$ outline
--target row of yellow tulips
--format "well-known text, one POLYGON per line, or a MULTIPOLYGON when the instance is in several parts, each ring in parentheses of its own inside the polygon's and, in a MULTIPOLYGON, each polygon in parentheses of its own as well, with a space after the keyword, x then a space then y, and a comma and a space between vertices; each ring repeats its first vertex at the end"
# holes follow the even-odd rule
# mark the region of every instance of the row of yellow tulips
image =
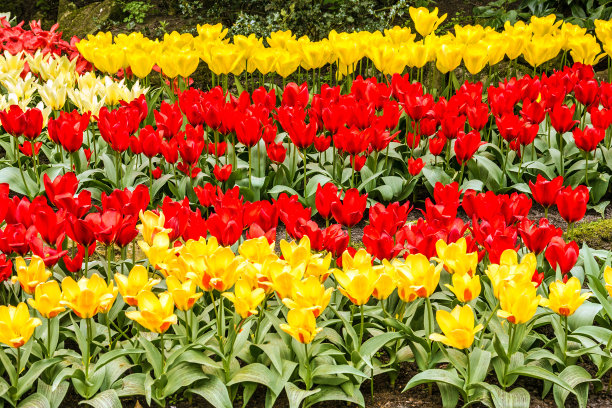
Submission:
POLYGON ((215 75, 259 72, 264 75, 274 73, 285 78, 299 69, 310 70, 319 69, 329 64, 337 64, 339 76, 350 74, 357 68, 357 63, 367 57, 377 70, 386 74, 400 73, 407 68, 421 68, 429 62, 434 62, 439 72, 446 73, 455 69, 463 62, 470 73, 474 74, 507 58, 512 61, 522 56, 534 69, 561 54, 565 57, 568 52, 574 62, 593 64, 612 52, 612 21, 596 20, 596 36, 588 33, 586 29, 568 22, 558 21, 554 15, 539 18, 534 16, 529 23, 519 22, 513 25, 507 23, 502 31, 478 25, 454 26, 454 32, 439 36, 434 32, 447 16, 438 17, 438 9, 411 8, 410 13, 417 33, 406 27, 397 27, 379 32, 330 32, 328 37, 320 41, 312 41, 306 36, 298 38, 289 31, 275 31, 265 40, 254 35, 226 38, 228 30, 220 25, 197 25, 198 35, 173 33, 164 35, 163 40, 150 40, 138 32, 114 36, 109 32, 101 32, 80 41, 77 46, 82 55, 102 72, 112 75, 129 66, 138 78, 144 78, 150 73, 154 65, 158 65, 166 76, 173 78, 178 76, 189 77, 195 72, 201 59, 215 75))

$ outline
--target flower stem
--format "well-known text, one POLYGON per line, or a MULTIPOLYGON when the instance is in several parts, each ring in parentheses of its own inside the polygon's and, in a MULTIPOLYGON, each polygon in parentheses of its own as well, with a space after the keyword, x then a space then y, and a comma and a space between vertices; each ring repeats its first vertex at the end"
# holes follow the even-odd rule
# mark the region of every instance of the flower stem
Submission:
POLYGON ((360 327, 360 333, 358 349, 359 351, 363 342, 364 326, 364 312, 363 303, 360 307, 361 322, 360 327))

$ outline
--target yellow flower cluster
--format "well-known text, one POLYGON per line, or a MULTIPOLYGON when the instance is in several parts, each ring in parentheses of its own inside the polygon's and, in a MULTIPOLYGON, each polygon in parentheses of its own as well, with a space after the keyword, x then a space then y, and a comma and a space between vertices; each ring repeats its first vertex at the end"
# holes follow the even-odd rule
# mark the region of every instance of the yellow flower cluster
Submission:
POLYGON ((373 32, 364 31, 351 33, 331 31, 326 39, 312 42, 307 36, 298 38, 289 31, 278 31, 263 39, 254 35, 226 38, 228 30, 220 25, 197 25, 198 35, 173 33, 164 35, 163 40, 150 40, 138 32, 114 36, 109 32, 101 32, 79 42, 77 46, 82 55, 98 69, 111 75, 123 68, 131 67, 132 72, 139 78, 147 77, 156 63, 168 77, 189 77, 196 69, 201 59, 215 75, 250 73, 257 71, 261 74, 275 73, 285 78, 300 68, 307 70, 318 69, 329 64, 336 64, 340 75, 353 73, 359 61, 368 58, 377 70, 386 74, 401 73, 407 68, 420 68, 432 61, 443 74, 453 70, 463 62, 468 71, 474 74, 507 58, 514 61, 521 55, 532 67, 537 67, 563 53, 569 52, 574 62, 594 64, 604 56, 598 38, 604 45, 604 51, 610 55, 610 40, 612 30, 608 21, 597 21, 597 38, 578 25, 556 20, 556 16, 532 17, 530 23, 518 22, 513 25, 507 23, 501 31, 478 25, 454 26, 454 32, 439 36, 434 33, 447 16, 438 16, 438 10, 411 7, 409 11, 417 33, 405 26, 373 32))

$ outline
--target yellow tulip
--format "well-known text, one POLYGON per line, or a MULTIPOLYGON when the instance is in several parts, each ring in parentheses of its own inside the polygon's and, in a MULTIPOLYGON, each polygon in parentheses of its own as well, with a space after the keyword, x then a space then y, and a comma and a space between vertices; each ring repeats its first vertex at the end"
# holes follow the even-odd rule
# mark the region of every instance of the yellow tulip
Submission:
POLYGON ((593 36, 587 34, 577 38, 573 38, 569 40, 570 54, 574 62, 578 62, 589 65, 595 65, 606 55, 601 52, 601 47, 593 36))
POLYGON ((537 263, 536 257, 533 253, 529 253, 524 256, 519 264, 518 259, 518 254, 513 249, 507 249, 502 254, 500 258, 500 264, 492 264, 487 268, 486 273, 490 280, 493 288, 495 297, 499 299, 501 293, 510 282, 528 284, 532 285, 531 280, 536 269, 537 263))
POLYGON ((292 267, 286 263, 280 260, 278 261, 266 261, 262 267, 262 271, 264 271, 269 280, 269 283, 263 282, 265 284, 269 284, 277 294, 280 300, 290 297, 296 283, 304 277, 306 263, 303 263, 295 267, 292 267))
POLYGON ((328 305, 334 288, 326 288, 314 275, 301 280, 296 280, 290 298, 284 298, 283 303, 291 309, 306 309, 311 311, 316 319, 328 305))
POLYGON ((168 276, 166 280, 168 291, 171 294, 177 309, 184 311, 190 310, 198 299, 204 294, 200 292, 196 292, 197 288, 197 284, 192 280, 186 280, 182 283, 176 276, 168 276))
POLYGON ((498 317, 506 319, 511 323, 516 324, 524 323, 530 320, 534 315, 541 300, 541 296, 537 295, 535 285, 528 283, 512 281, 505 285, 504 290, 499 294, 500 308, 497 313, 498 317))
POLYGON ((444 335, 437 333, 432 333, 429 338, 434 341, 438 341, 448 346, 460 349, 465 349, 470 347, 473 343, 475 334, 484 328, 481 324, 474 327, 474 315, 470 305, 459 306, 458 304, 450 313, 444 310, 438 310, 436 313, 436 320, 444 335))
POLYGON ((441 263, 435 266, 422 254, 407 255, 404 263, 396 259, 392 265, 396 267, 398 291, 402 299, 409 299, 406 301, 412 301, 417 297, 426 298, 432 295, 438 285, 440 278, 440 273, 443 266, 441 263))
POLYGON ((208 54, 205 53, 201 55, 202 59, 208 64, 210 69, 217 75, 234 73, 238 70, 241 72, 244 68, 244 50, 237 46, 232 44, 222 45, 216 46, 210 49, 208 54))
POLYGON ((34 298, 28 299, 28 304, 35 309, 44 317, 48 319, 55 317, 66 309, 61 304, 62 294, 58 281, 53 280, 37 285, 34 294, 34 298))
POLYGON ((555 22, 556 18, 555 14, 551 14, 544 17, 531 16, 530 25, 534 35, 534 37, 543 37, 554 33, 558 28, 562 24, 562 20, 555 22))
POLYGON ((207 24, 201 25, 197 24, 197 29, 198 35, 206 39, 211 40, 218 40, 224 38, 228 31, 228 27, 224 29, 221 23, 213 25, 207 24))
POLYGON ((172 257, 174 257, 177 250, 174 248, 169 248, 170 242, 169 236, 167 232, 163 231, 154 235, 152 246, 143 241, 138 241, 138 244, 141 248, 147 257, 152 267, 159 269, 163 269, 166 262, 172 257))
POLYGON ((242 260, 235 255, 231 249, 226 247, 219 247, 215 252, 205 259, 206 271, 202 280, 198 283, 202 289, 207 291, 214 289, 222 292, 227 290, 234 285, 238 278, 238 268, 242 260))
POLYGON ((122 68, 127 67, 125 52, 122 47, 114 45, 110 45, 102 48, 97 48, 92 51, 92 61, 96 68, 105 73, 110 75, 114 75, 122 68))
POLYGON ((378 277, 371 265, 370 268, 361 270, 355 269, 347 270, 345 269, 341 271, 337 269, 333 270, 334 277, 340 286, 339 288, 340 292, 350 300, 354 304, 360 306, 367 303, 374 290, 378 277))
POLYGON ((253 56, 264 50, 263 47, 263 39, 258 37, 252 32, 248 37, 243 35, 237 35, 233 36, 233 43, 244 50, 244 57, 248 60, 253 56))
POLYGON ((234 286, 234 293, 228 292, 223 293, 222 295, 231 301, 234 305, 235 311, 243 318, 258 314, 257 308, 264 299, 266 295, 265 292, 262 288, 257 288, 253 289, 245 279, 239 279, 234 286))
POLYGON ((375 284, 373 295, 376 299, 381 300, 385 299, 395 290, 396 286, 396 274, 395 267, 390 264, 388 260, 383 260, 383 265, 379 265, 374 268, 379 277, 378 278, 375 284))
POLYGON ((287 320, 288 324, 281 324, 280 328, 301 343, 306 344, 310 343, 323 328, 316 328, 316 319, 311 311, 304 309, 290 309, 287 315, 287 320))
POLYGON ((612 269, 610 266, 606 266, 604 273, 605 288, 606 288, 610 296, 612 297, 612 269))
POLYGON ((50 271, 46 269, 43 259, 36 255, 33 255, 28 266, 22 257, 17 257, 15 261, 15 267, 17 276, 12 276, 12 282, 14 283, 18 281, 24 291, 28 294, 33 295, 36 287, 40 284, 47 281, 52 275, 50 271))
POLYGON ((431 13, 427 8, 423 7, 415 8, 410 6, 409 11, 410 16, 414 23, 416 31, 424 37, 428 36, 430 34, 435 31, 438 27, 446 18, 448 14, 445 14, 438 18, 438 10, 437 6, 431 13))
POLYGON ((142 79, 146 77, 150 73, 152 69, 155 64, 155 55, 149 52, 141 51, 136 51, 130 52, 126 54, 127 61, 130 67, 133 74, 137 77, 142 79))
POLYGON ((321 257, 321 254, 315 254, 311 256, 307 264, 305 272, 305 276, 314 276, 318 278, 320 282, 325 282, 330 273, 330 266, 332 258, 332 254, 328 253, 325 257, 321 257))
POLYGON ((344 251, 342 255, 342 268, 346 271, 350 270, 367 271, 372 268, 372 257, 363 247, 356 252, 352 257, 348 251, 344 251))
POLYGON ((91 278, 82 277, 77 283, 72 277, 67 277, 62 280, 62 300, 60 303, 71 308, 76 315, 81 318, 90 318, 94 316, 98 313, 104 313, 111 309, 118 292, 118 288, 114 288, 112 281, 108 286, 105 281, 97 274, 93 274, 91 278))
POLYGON ((469 274, 471 277, 475 273, 478 262, 478 252, 467 252, 467 244, 466 240, 463 236, 455 242, 450 244, 441 239, 436 242, 436 250, 438 257, 444 265, 444 267, 450 274, 469 274))
POLYGON ((435 58, 435 48, 428 43, 424 43, 421 41, 412 43, 403 46, 400 52, 405 60, 407 66, 417 68, 421 68, 428 62, 432 62, 435 58))
POLYGON ((445 286, 454 293, 458 300, 462 302, 468 302, 478 297, 480 293, 481 289, 480 277, 478 276, 471 277, 469 274, 452 274, 452 285, 446 284, 445 286))
POLYGON ((612 38, 612 20, 595 20, 594 22, 595 28, 595 32, 598 39, 603 43, 609 43, 612 38))
POLYGON ((560 52, 562 39, 559 37, 553 37, 551 34, 545 37, 535 38, 531 41, 526 43, 523 51, 523 55, 526 61, 534 68, 546 62, 555 57, 560 52))
POLYGON ((308 236, 304 235, 302 239, 297 243, 294 241, 288 242, 284 240, 280 240, 280 248, 283 258, 288 264, 292 266, 296 266, 302 263, 306 263, 310 260, 311 254, 311 247, 310 240, 308 236))
POLYGON ((442 44, 436 51, 436 66, 441 73, 447 73, 456 69, 460 65, 462 57, 463 50, 463 46, 459 44, 453 43, 448 43, 446 44, 442 44))
POLYGON ((274 49, 267 48, 263 48, 255 53, 248 59, 247 64, 247 72, 252 73, 257 69, 261 74, 266 75, 274 70, 279 53, 274 49))
POLYGON ((61 110, 65 104, 67 95, 67 85, 63 75, 59 75, 54 81, 50 79, 42 85, 38 85, 38 92, 45 105, 53 110, 61 110))
POLYGON ((466 47, 463 57, 463 60, 466 68, 470 74, 474 75, 482 71, 483 68, 487 65, 488 61, 488 51, 485 45, 478 43, 476 44, 472 44, 466 47))
POLYGON ((155 286, 161 282, 161 279, 149 279, 149 275, 146 269, 141 265, 135 265, 130 271, 128 276, 118 273, 116 273, 114 277, 119 292, 122 296, 125 303, 131 306, 137 306, 137 295, 142 291, 150 291, 155 286))
POLYGON ((286 31, 281 31, 271 32, 269 37, 266 38, 268 45, 273 48, 285 48, 287 43, 292 40, 295 40, 296 36, 292 34, 291 29, 286 31))
POLYGON ((14 348, 18 348, 24 345, 30 338, 34 332, 35 328, 43 324, 39 318, 31 318, 27 305, 22 302, 15 306, 0 306, 0 342, 14 348))
POLYGON ((138 296, 138 311, 129 311, 125 313, 126 317, 137 322, 142 326, 151 331, 157 333, 165 333, 171 325, 177 323, 177 317, 174 313, 174 306, 172 294, 165 292, 160 294, 159 298, 153 293, 149 291, 143 291, 138 296))
POLYGON ((299 46, 298 51, 301 55, 301 64, 303 68, 307 70, 320 68, 327 64, 330 56, 330 48, 325 39, 323 42, 314 43, 306 42, 298 42, 299 46))
POLYGON ((414 41, 416 37, 416 34, 412 32, 409 27, 403 27, 395 26, 391 29, 384 29, 384 33, 385 37, 390 39, 393 44, 400 45, 405 43, 409 43, 414 41))
POLYGON ((587 299, 593 294, 589 292, 581 294, 581 282, 575 277, 571 277, 565 284, 560 279, 550 284, 549 289, 549 299, 542 299, 541 305, 549 308, 561 316, 567 317, 573 314, 583 303, 587 299))
POLYGON ((274 251, 275 247, 275 243, 269 244, 266 237, 262 236, 262 237, 246 240, 239 246, 238 252, 242 257, 251 262, 263 264, 265 260, 271 257, 275 259, 276 257, 274 251))
POLYGON ((196 70, 198 66, 200 59, 196 52, 183 50, 174 54, 176 61, 178 75, 184 78, 190 77, 196 70))
POLYGON ((486 33, 483 27, 479 25, 474 26, 470 25, 460 26, 455 24, 454 28, 456 41, 461 44, 466 45, 476 44, 480 41, 485 37, 486 33))
POLYGON ((355 41, 349 40, 340 40, 336 42, 332 42, 334 52, 335 60, 339 60, 340 64, 348 69, 350 66, 351 72, 354 68, 354 64, 360 60, 363 56, 363 51, 359 49, 359 45, 355 41))
POLYGON ((149 245, 153 245, 153 237, 159 232, 164 231, 169 232, 169 230, 165 230, 164 226, 165 222, 165 217, 162 211, 158 215, 154 212, 148 210, 144 212, 141 210, 139 213, 139 218, 142 223, 137 225, 137 228, 141 233, 145 242, 149 245))
POLYGON ((283 78, 287 77, 297 70, 301 63, 301 59, 300 55, 291 53, 287 51, 279 53, 275 66, 276 73, 283 78))

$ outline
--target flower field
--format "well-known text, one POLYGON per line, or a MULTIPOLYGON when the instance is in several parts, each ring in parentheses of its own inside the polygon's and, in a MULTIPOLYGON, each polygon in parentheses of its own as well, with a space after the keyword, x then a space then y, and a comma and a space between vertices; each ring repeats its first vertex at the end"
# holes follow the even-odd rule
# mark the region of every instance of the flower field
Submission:
POLYGON ((57 408, 77 401, 97 408, 139 404, 153 406, 206 403, 213 407, 264 406, 374 406, 380 379, 405 391, 417 389, 443 406, 529 407, 534 395, 555 406, 588 406, 594 395, 609 395, 612 381, 612 252, 573 241, 573 229, 588 213, 606 215, 612 172, 612 81, 595 67, 611 63, 612 21, 596 20, 594 32, 549 16, 505 25, 503 31, 479 26, 454 26, 454 34, 435 34, 446 16, 423 8, 409 8, 414 28, 398 27, 380 32, 331 33, 321 42, 279 31, 267 38, 232 36, 220 25, 198 25, 197 35, 173 33, 154 41, 137 32, 113 36, 110 32, 65 41, 56 26, 47 32, 34 22, 26 29, 0 18, 0 147, 0 406, 57 408), (417 373, 403 380, 408 366, 417 373))

